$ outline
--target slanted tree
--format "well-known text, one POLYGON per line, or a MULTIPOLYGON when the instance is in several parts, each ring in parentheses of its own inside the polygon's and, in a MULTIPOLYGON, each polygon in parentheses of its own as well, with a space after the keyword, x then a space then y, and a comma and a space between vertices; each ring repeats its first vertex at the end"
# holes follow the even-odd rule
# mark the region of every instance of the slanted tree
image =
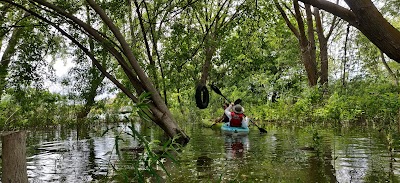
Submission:
POLYGON ((144 102, 138 98, 144 93, 149 93, 150 98, 147 102, 148 108, 141 109, 147 116, 164 130, 169 137, 176 137, 178 142, 184 144, 188 142, 189 138, 177 124, 173 116, 166 105, 151 81, 140 65, 131 48, 121 31, 114 22, 107 14, 105 10, 92 0, 86 0, 97 17, 98 16, 107 27, 112 37, 102 34, 93 27, 86 23, 75 15, 67 11, 65 7, 59 6, 72 6, 79 9, 80 6, 73 5, 65 2, 67 4, 55 4, 42 0, 34 0, 29 2, 35 4, 35 8, 28 7, 24 4, 19 4, 13 1, 5 0, 3 2, 9 3, 28 12, 32 15, 57 29, 61 34, 67 38, 84 52, 102 73, 129 97, 134 103, 144 102), (101 63, 94 53, 83 44, 80 37, 85 37, 94 40, 103 46, 103 48, 113 55, 124 72, 128 77, 136 92, 132 92, 119 82, 111 72, 107 70, 106 66, 101 63), (71 34, 62 28, 58 21, 63 22, 72 29, 83 32, 78 36, 76 34, 71 34), (44 9, 47 11, 42 11, 44 9))

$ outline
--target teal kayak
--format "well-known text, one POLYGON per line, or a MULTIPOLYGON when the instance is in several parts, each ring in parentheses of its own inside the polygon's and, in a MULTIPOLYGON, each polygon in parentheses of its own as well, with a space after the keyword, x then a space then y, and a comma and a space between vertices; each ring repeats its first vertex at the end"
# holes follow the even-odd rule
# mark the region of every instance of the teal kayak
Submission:
POLYGON ((224 132, 229 133, 236 133, 245 134, 249 133, 249 129, 247 126, 246 128, 240 127, 232 127, 228 124, 230 123, 225 123, 221 126, 221 130, 224 132))

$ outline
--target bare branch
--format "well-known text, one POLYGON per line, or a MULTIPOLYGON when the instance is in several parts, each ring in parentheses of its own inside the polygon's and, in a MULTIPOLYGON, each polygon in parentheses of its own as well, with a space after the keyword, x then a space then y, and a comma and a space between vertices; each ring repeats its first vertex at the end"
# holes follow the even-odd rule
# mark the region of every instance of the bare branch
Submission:
POLYGON ((286 23, 289 28, 294 34, 297 38, 298 39, 300 39, 300 35, 299 31, 290 21, 286 14, 277 0, 274 0, 275 5, 278 9, 286 23))

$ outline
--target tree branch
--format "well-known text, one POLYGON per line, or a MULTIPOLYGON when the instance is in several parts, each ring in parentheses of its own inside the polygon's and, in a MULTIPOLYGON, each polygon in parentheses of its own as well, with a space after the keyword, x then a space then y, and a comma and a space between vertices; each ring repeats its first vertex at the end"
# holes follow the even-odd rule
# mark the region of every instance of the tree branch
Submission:
POLYGON ((21 5, 15 3, 10 0, 1 0, 13 5, 28 12, 32 15, 47 23, 57 29, 60 33, 66 37, 79 47, 93 62, 96 66, 101 72, 104 75, 109 79, 119 88, 130 98, 135 102, 139 102, 138 98, 137 98, 126 88, 116 79, 104 69, 104 68, 100 63, 89 50, 78 41, 72 36, 59 27, 58 25, 54 23, 42 16, 33 11, 28 9, 21 5))
POLYGON ((292 31, 297 38, 298 39, 300 39, 300 35, 298 30, 290 21, 286 14, 277 0, 274 0, 275 5, 285 21, 290 30, 292 31))
MULTIPOLYGON (((74 26, 78 25, 80 30, 81 29, 85 30, 84 33, 89 35, 93 38, 97 40, 99 42, 116 58, 118 62, 121 66, 130 80, 130 81, 137 90, 140 91, 143 85, 141 81, 138 80, 136 76, 132 71, 132 70, 127 64, 124 58, 118 50, 111 46, 107 39, 103 39, 105 38, 96 30, 81 20, 62 9, 52 4, 42 0, 31 0, 56 12, 58 12, 53 14, 59 14, 59 16, 65 17, 71 20, 74 23, 69 23, 74 26)), ((4 1, 8 2, 11 0, 5 0, 4 1)), ((44 10, 47 11, 49 10, 44 10)))
POLYGON ((315 7, 317 7, 324 10, 329 12, 339 17, 348 22, 353 26, 357 28, 359 28, 359 26, 357 23, 355 14, 350 10, 338 5, 328 1, 324 0, 298 0, 306 4, 309 4, 315 7))

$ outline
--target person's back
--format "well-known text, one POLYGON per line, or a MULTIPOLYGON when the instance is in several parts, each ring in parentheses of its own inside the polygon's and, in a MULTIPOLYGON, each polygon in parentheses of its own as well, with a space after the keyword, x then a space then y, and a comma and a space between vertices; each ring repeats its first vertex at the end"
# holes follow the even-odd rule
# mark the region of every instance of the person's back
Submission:
POLYGON ((244 128, 248 127, 248 118, 243 114, 244 112, 244 108, 240 105, 238 104, 232 107, 232 103, 230 106, 225 109, 225 115, 229 118, 230 126, 235 127, 244 127, 244 128), (232 108, 232 112, 230 111, 232 108))

